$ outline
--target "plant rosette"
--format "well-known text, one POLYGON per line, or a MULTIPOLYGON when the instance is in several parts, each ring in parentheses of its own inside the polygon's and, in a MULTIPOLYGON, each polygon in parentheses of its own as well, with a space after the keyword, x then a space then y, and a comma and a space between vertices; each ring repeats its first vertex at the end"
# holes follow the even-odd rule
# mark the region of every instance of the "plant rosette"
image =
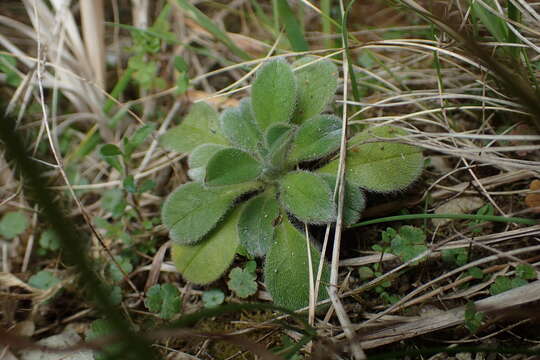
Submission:
MULTIPOLYGON (((259 68, 251 87, 251 97, 241 100, 238 107, 225 109, 220 115, 206 103, 195 103, 180 125, 169 130, 161 139, 162 145, 171 150, 188 154, 189 175, 192 181, 180 186, 169 195, 162 208, 162 219, 173 241, 172 256, 177 269, 185 279, 196 284, 208 284, 220 278, 233 261, 239 247, 254 257, 265 257, 264 277, 266 286, 276 305, 297 309, 307 306, 309 297, 308 248, 304 234, 292 224, 296 221, 320 225, 336 221, 337 205, 333 196, 339 160, 334 155, 340 147, 343 123, 335 115, 321 114, 332 100, 338 85, 338 69, 331 61, 307 56, 290 65, 282 59, 268 61, 259 68), (313 163, 325 164, 317 169, 313 163)), ((358 221, 365 206, 364 191, 393 192, 407 188, 422 172, 423 159, 420 148, 383 139, 407 135, 405 130, 390 126, 380 126, 357 133, 348 141, 344 210, 344 223, 347 227, 358 221)), ((315 245, 309 245, 314 270, 318 268, 320 254, 315 245)), ((322 284, 328 283, 328 272, 325 266, 322 277, 322 284)), ((321 285, 319 300, 327 297, 326 289, 321 285)))

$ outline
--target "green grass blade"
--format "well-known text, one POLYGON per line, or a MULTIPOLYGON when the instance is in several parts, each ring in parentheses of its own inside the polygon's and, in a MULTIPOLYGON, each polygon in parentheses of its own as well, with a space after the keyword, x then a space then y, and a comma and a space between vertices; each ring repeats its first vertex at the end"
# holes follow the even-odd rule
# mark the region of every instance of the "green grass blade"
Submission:
MULTIPOLYGON (((349 12, 356 0, 351 0, 346 9, 344 14, 342 14, 342 23, 341 28, 342 34, 343 46, 345 50, 345 56, 348 58, 349 74, 351 80, 351 84, 353 96, 355 101, 359 102, 361 97, 355 73, 354 71, 353 62, 348 43, 348 38, 347 21, 349 12)), ((348 81, 345 78, 344 81, 348 81)))
POLYGON ((524 224, 527 225, 535 225, 539 224, 539 220, 525 218, 509 217, 486 215, 460 214, 411 214, 409 215, 403 215, 387 217, 364 221, 351 226, 351 228, 365 226, 373 224, 397 221, 421 219, 459 219, 487 221, 524 224))
POLYGON ((305 40, 301 26, 298 20, 295 16, 287 1, 288 0, 278 0, 278 10, 280 19, 284 25, 287 36, 292 47, 294 51, 305 51, 309 50, 309 46, 306 40, 305 40))
POLYGON ((233 41, 229 37, 229 36, 213 23, 211 19, 209 18, 202 12, 196 7, 186 0, 176 0, 176 3, 191 16, 193 17, 196 22, 208 31, 220 41, 224 44, 237 56, 244 60, 249 60, 251 57, 241 49, 235 45, 233 41))

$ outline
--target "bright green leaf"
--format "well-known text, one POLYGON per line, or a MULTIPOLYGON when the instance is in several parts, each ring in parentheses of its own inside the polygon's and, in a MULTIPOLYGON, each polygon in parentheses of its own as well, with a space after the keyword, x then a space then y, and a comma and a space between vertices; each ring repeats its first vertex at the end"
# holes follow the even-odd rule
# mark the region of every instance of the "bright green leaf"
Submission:
POLYGON ((465 319, 464 324, 467 329, 473 334, 477 332, 481 326, 484 318, 484 314, 477 311, 476 307, 474 302, 471 301, 467 303, 464 315, 465 319))
POLYGON ((310 119, 301 125, 294 138, 289 156, 289 161, 293 163, 297 163, 301 161, 314 160, 321 158, 335 151, 339 148, 341 139, 342 127, 341 121, 336 116, 330 115, 321 115, 310 119))
POLYGON ((491 285, 489 289, 491 295, 496 295, 503 292, 510 290, 513 288, 512 281, 509 277, 503 276, 498 276, 495 280, 491 285))
POLYGON ((473 267, 468 269, 468 275, 474 278, 479 280, 483 279, 484 275, 483 270, 478 267, 473 267))
POLYGON ((256 293, 257 290, 256 275, 244 269, 238 267, 234 267, 229 274, 230 279, 227 283, 229 289, 235 293, 238 297, 242 298, 246 298, 256 293))
POLYGON ((219 127, 218 114, 210 105, 200 102, 193 105, 189 112, 180 125, 169 130, 161 138, 161 143, 166 148, 178 152, 187 153, 191 152, 194 148, 202 144, 210 143, 217 144, 226 145, 227 141, 219 132, 219 127))
POLYGON ((28 225, 28 220, 25 214, 21 212, 9 212, 4 215, 0 221, 0 235, 7 239, 11 239, 23 233, 27 229, 28 225))
MULTIPOLYGON (((365 201, 365 196, 362 190, 346 181, 345 186, 345 194, 343 206, 343 225, 348 226, 355 224, 359 219, 363 210, 365 209, 366 199, 365 201)), ((336 177, 331 175, 325 174, 320 175, 328 184, 332 192, 334 191, 336 182, 336 177)))
POLYGON ((296 97, 296 84, 294 75, 290 66, 285 60, 279 59, 270 61, 263 65, 258 71, 255 79, 252 85, 252 106, 256 122, 261 130, 263 132, 274 123, 288 123, 295 107, 296 97))
POLYGON ((329 60, 324 60, 316 61, 317 57, 305 57, 292 64, 295 68, 309 63, 313 63, 303 67, 295 72, 297 83, 297 103, 296 112, 294 118, 294 122, 301 123, 322 112, 335 95, 338 84, 338 78, 339 76, 337 66, 329 60))
POLYGON ((193 246, 172 244, 172 258, 177 269, 187 281, 190 281, 196 284, 208 284, 218 279, 227 269, 233 260, 239 243, 237 226, 242 207, 239 207, 232 212, 208 237, 198 244, 193 246))
POLYGON ((244 184, 243 186, 227 187, 221 187, 213 189, 208 189, 199 183, 187 183, 177 188, 166 200, 162 209, 162 222, 170 231, 170 237, 177 244, 192 244, 198 241, 211 230, 212 230, 219 221, 231 206, 235 198, 244 193, 254 189, 253 184, 244 184))
POLYGON ((521 264, 517 265, 515 270, 516 274, 517 277, 526 280, 532 280, 537 278, 537 274, 535 268, 532 266, 528 264, 521 264))
POLYGON ((189 67, 185 59, 181 56, 175 56, 174 59, 174 65, 176 70, 183 73, 188 71, 189 67))
POLYGON ((263 257, 268 250, 272 242, 274 233, 274 221, 279 215, 279 204, 275 198, 275 193, 264 193, 251 199, 246 205, 239 220, 238 227, 240 242, 250 255, 263 257))
POLYGON ((206 172, 206 167, 211 157, 217 152, 225 148, 225 146, 216 144, 204 144, 196 147, 191 153, 188 159, 188 163, 189 167, 188 174, 193 181, 203 182, 206 172))
POLYGON ((123 155, 121 151, 116 145, 110 144, 105 144, 100 149, 100 154, 105 161, 111 166, 117 170, 121 173, 123 172, 123 167, 120 161, 119 157, 123 155))
POLYGON ((281 200, 287 210, 302 221, 309 223, 327 223, 335 220, 336 210, 332 190, 326 181, 321 176, 305 171, 295 171, 289 173, 282 178, 280 182, 280 194, 281 200))
MULTIPOLYGON (((383 192, 391 192, 401 190, 408 186, 421 174, 423 166, 423 158, 421 149, 414 146, 392 142, 376 142, 362 143, 371 140, 375 137, 390 138, 407 134, 404 130, 389 126, 384 126, 366 130, 356 135, 349 141, 346 168, 346 178, 354 185, 362 187, 372 191, 383 192)), ((318 170, 323 173, 336 174, 340 160, 336 159, 318 170)))
POLYGON ((249 154, 241 150, 234 148, 228 148, 217 151, 210 159, 206 168, 205 183, 210 186, 218 186, 239 184, 256 179, 261 173, 263 169, 261 164, 249 154))
MULTIPOLYGON (((308 257, 305 236, 296 229, 286 218, 276 229, 276 233, 274 241, 267 255, 264 272, 265 274, 265 284, 273 299, 275 304, 293 310, 308 306, 309 302, 309 276, 308 257)), ((329 272, 325 265, 321 281, 321 287, 319 288, 318 301, 328 298, 326 286, 329 280, 329 272)), ((311 245, 311 255, 314 273, 313 278, 315 279, 320 259, 320 255, 315 246, 311 245)))
POLYGON ((145 305, 151 312, 158 313, 161 318, 166 319, 171 319, 176 314, 180 312, 181 298, 179 290, 173 285, 168 283, 162 285, 158 284, 151 287, 146 294, 145 305))
POLYGON ((137 149, 155 129, 155 124, 151 123, 150 124, 146 124, 136 130, 134 134, 128 139, 124 140, 124 153, 127 158, 131 157, 131 155, 135 149, 137 149))
POLYGON ((252 154, 256 154, 263 145, 262 135, 258 129, 253 118, 251 107, 251 103, 249 99, 243 99, 238 107, 225 110, 220 117, 220 123, 223 134, 228 138, 231 143, 252 154))

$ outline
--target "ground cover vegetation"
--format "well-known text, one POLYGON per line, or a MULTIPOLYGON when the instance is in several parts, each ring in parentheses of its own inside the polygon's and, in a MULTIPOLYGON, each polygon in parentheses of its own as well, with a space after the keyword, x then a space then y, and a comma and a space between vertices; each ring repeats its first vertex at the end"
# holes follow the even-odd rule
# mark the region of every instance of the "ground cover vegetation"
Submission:
POLYGON ((538 278, 540 185, 540 98, 537 85, 540 66, 537 4, 520 0, 446 1, 250 1, 78 1, 10 0, 0 3, 0 144, 0 315, 0 359, 65 358, 66 353, 44 353, 47 347, 75 347, 71 359, 254 359, 428 359, 531 359, 538 355, 537 311, 540 289, 538 278))

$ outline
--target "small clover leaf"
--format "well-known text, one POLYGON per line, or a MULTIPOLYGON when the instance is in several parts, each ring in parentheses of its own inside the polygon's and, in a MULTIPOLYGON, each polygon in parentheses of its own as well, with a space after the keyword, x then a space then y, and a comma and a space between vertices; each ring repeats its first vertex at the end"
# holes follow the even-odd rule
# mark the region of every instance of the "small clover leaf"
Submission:
POLYGON ((205 308, 211 308, 216 307, 222 304, 225 298, 225 297, 224 293, 220 290, 216 289, 214 289, 203 292, 202 299, 205 308))
POLYGON ((0 221, 0 235, 8 239, 12 239, 21 234, 27 229, 28 225, 28 220, 25 214, 21 212, 9 212, 4 215, 0 221))
POLYGON ((246 269, 242 269, 238 267, 234 267, 229 274, 230 279, 227 283, 229 289, 235 293, 238 297, 242 298, 246 298, 256 293, 257 290, 256 275, 246 269))
POLYGON ((491 294, 492 295, 496 295, 501 293, 512 289, 513 288, 512 281, 509 277, 503 276, 498 276, 490 287, 489 290, 491 294))
POLYGON ((532 280, 537 278, 536 269, 535 271, 534 267, 528 264, 520 264, 516 266, 515 272, 517 277, 526 280, 532 280))
POLYGON ((47 270, 43 270, 29 278, 28 283, 31 286, 40 289, 45 290, 49 289, 58 284, 61 280, 56 277, 53 272, 47 270))
POLYGON ((48 250, 53 251, 57 251, 60 247, 60 241, 56 233, 53 229, 46 229, 41 235, 39 239, 39 243, 42 248, 48 250))
POLYGON ((464 324, 467 329, 473 334, 477 332, 481 326, 484 318, 484 313, 478 312, 476 308, 475 303, 471 301, 467 303, 464 315, 465 316, 465 320, 464 324))
POLYGON ((422 229, 407 225, 401 227, 398 234, 395 234, 395 230, 390 232, 395 235, 390 242, 391 246, 390 251, 404 262, 406 262, 416 257, 427 250, 425 243, 426 236, 422 229))
POLYGON ((158 284, 154 285, 148 290, 145 301, 146 306, 151 312, 158 313, 159 316, 164 319, 171 319, 176 314, 180 312, 181 301, 180 292, 174 285, 168 283, 162 285, 158 284))

